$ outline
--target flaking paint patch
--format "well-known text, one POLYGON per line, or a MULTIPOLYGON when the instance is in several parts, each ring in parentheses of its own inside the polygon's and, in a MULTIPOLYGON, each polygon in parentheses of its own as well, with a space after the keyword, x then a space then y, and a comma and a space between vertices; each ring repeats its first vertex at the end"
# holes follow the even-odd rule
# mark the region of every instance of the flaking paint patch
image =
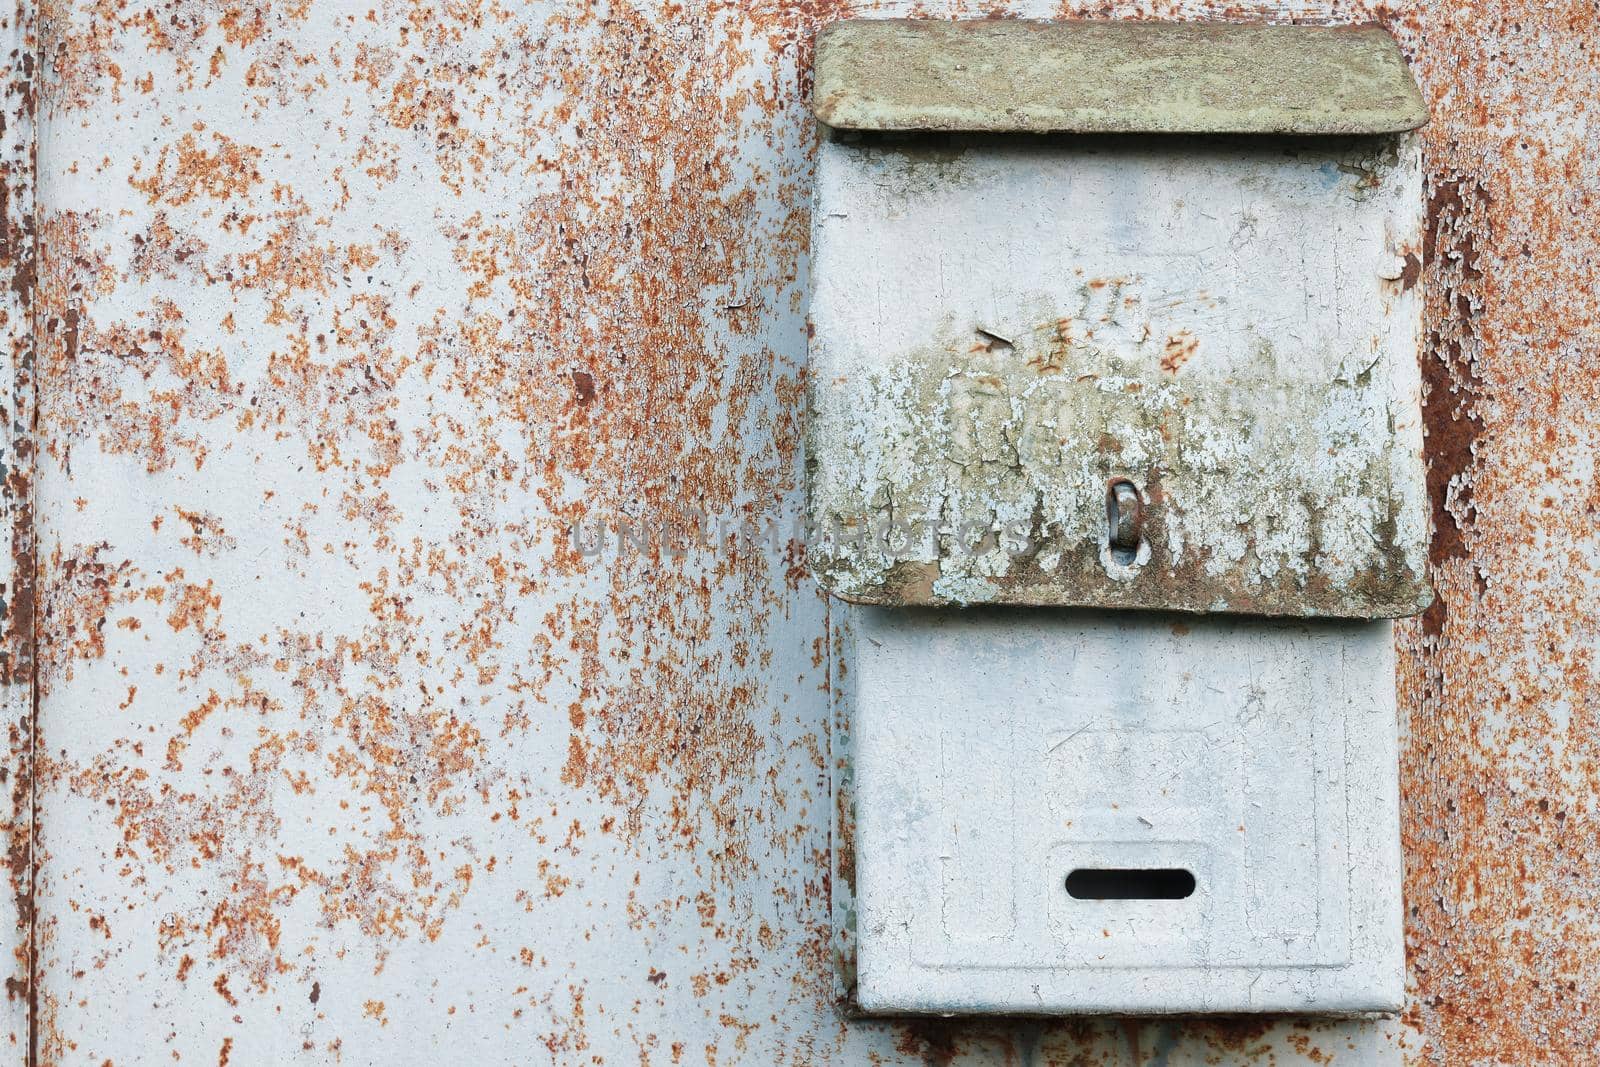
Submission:
POLYGON ((1396 250, 1421 241, 1420 158, 1414 138, 1302 141, 957 137, 907 143, 847 137, 824 146, 818 173, 809 444, 811 563, 820 583, 840 598, 871 604, 985 603, 1368 617, 1413 615, 1431 599, 1423 577, 1427 538, 1417 373, 1420 305, 1391 272, 1396 250), (1134 559, 1121 565, 1108 557, 1105 495, 1121 479, 1143 494, 1144 533, 1134 559))
MULTIPOLYGON (((1459 175, 1441 179, 1429 193, 1420 264, 1436 265, 1444 287, 1435 324, 1428 332, 1422 364, 1424 383, 1424 419, 1428 440, 1428 485, 1433 517, 1430 562, 1437 566, 1448 560, 1468 557, 1466 538, 1475 513, 1469 475, 1474 459, 1474 446, 1484 430, 1484 420, 1474 407, 1482 383, 1475 365, 1482 349, 1474 326, 1482 306, 1472 284, 1483 275, 1478 263, 1477 234, 1488 227, 1491 206, 1486 188, 1459 175)), ((1425 631, 1436 636, 1449 609, 1441 598, 1423 616, 1425 631)))
POLYGON ((1591 110, 1600 72, 1585 49, 1546 51, 1538 40, 1592 25, 1592 11, 1560 4, 1529 19, 1519 9, 1492 31, 1453 12, 1419 22, 1448 122, 1432 138, 1431 257, 1422 269, 1432 341, 1430 444, 1437 520, 1435 577, 1442 608, 1409 632, 1402 644, 1402 694, 1414 707, 1402 772, 1406 801, 1409 924, 1415 996, 1411 1017, 1426 1035, 1435 1062, 1565 1062, 1584 1059, 1597 1035, 1579 991, 1593 984, 1597 963, 1589 888, 1572 861, 1594 847, 1588 799, 1597 777, 1592 616, 1596 582, 1593 546, 1594 332, 1599 318, 1593 284, 1595 179, 1578 161, 1593 150, 1593 134, 1543 119, 1555 109, 1591 110), (1446 73, 1470 69, 1471 85, 1446 73))
MULTIPOLYGON (((723 98, 744 60, 719 16, 690 16, 667 33, 656 13, 519 20, 502 11, 457 12, 370 29, 354 58, 336 51, 305 65, 362 68, 360 157, 408 163, 288 181, 296 148, 220 122, 160 135, 134 166, 99 170, 142 202, 134 218, 62 211, 52 248, 52 456, 58 478, 104 461, 183 491, 131 527, 155 551, 113 561, 110 543, 79 541, 52 559, 54 659, 40 681, 47 704, 104 670, 138 684, 116 686, 129 733, 51 767, 52 780, 111 815, 124 891, 137 899, 146 872, 208 871, 222 898, 168 896, 155 958, 194 961, 169 994, 237 1008, 327 965, 323 929, 365 939, 377 975, 407 942, 438 943, 500 864, 472 843, 485 827, 503 826, 544 854, 517 865, 532 881, 516 912, 580 906, 591 837, 702 856, 706 890, 641 904, 630 925, 647 932, 693 900, 731 947, 687 968, 679 997, 701 998, 755 966, 740 944, 738 884, 759 862, 746 843, 750 804, 772 812, 826 798, 787 799, 800 782, 758 770, 774 651, 761 639, 770 613, 798 595, 791 560, 773 591, 764 555, 717 551, 677 574, 656 553, 599 563, 549 553, 573 518, 640 516, 640 505, 687 499, 706 512, 770 517, 792 494, 799 424, 771 404, 798 388, 743 309, 772 300, 771 289, 719 293, 765 255, 750 233, 804 234, 800 166, 783 162, 789 191, 763 202, 736 188, 723 132, 772 91, 759 85, 723 98), (450 263, 460 284, 431 282, 408 238, 339 208, 418 181, 421 172, 471 201, 423 242, 450 263), (343 609, 312 620, 280 596, 281 622, 240 600, 238 555, 267 551, 278 583, 336 589, 343 609), (557 774, 530 777, 503 756, 569 730, 557 774), (547 105, 610 98, 610 71, 652 70, 652 91, 608 107, 547 105), (232 482, 273 455, 281 471, 232 497, 203 488, 232 482), (536 177, 515 208, 486 196, 512 172, 536 177), (286 846, 323 809, 333 845, 286 846), (212 316, 162 294, 176 285, 200 292, 212 316), (432 499, 446 509, 422 537, 412 520, 432 499), (708 449, 714 425, 754 446, 708 449), (704 116, 675 130, 667 120, 688 101, 704 116), (671 57, 699 42, 701 64, 685 69, 671 57), (507 78, 529 98, 506 111, 507 78), (711 338, 713 358, 684 358, 711 338)), ((66 69, 54 103, 70 115, 84 89, 74 71, 100 71, 115 89, 186 81, 216 36, 198 9, 184 21, 110 18, 104 34, 116 58, 66 69), (155 51, 151 82, 119 44, 135 26, 155 51)), ((800 918, 821 886, 763 913, 752 948, 810 935, 800 918)), ((801 831, 761 845, 760 858, 809 857, 801 831)), ((93 501, 46 519, 57 536, 92 522, 93 501)), ((758 1029, 709 1012, 736 1056, 758 1029)), ((581 1006, 551 1049, 588 1048, 581 1006)), ((84 1051, 82 1034, 50 1029, 45 1054, 84 1051)), ((793 766, 820 768, 818 746, 799 737, 793 766)), ((796 295, 763 313, 793 323, 796 295)), ((297 94, 289 99, 315 117, 326 102, 297 94)), ((393 1010, 359 1016, 392 1027, 393 1010)), ((522 994, 540 1011, 537 981, 522 994)))
POLYGON ((33 499, 34 346, 37 267, 35 219, 37 31, 33 7, 23 2, 0 12, 0 35, 7 61, 0 101, 0 334, 4 347, 4 387, 0 389, 0 517, 10 549, 0 570, 0 717, 5 733, 5 761, 0 767, 0 838, 3 842, 8 885, 4 918, 0 918, 0 953, 5 981, 4 1044, 14 1060, 30 1056, 36 991, 32 952, 35 917, 33 875, 35 751, 33 687, 36 598, 33 499))

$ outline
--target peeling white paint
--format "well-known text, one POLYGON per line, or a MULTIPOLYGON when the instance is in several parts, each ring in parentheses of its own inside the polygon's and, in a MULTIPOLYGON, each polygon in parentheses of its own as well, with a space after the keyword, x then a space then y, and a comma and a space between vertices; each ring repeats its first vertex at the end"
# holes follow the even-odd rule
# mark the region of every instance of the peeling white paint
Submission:
POLYGON ((1202 141, 1187 139, 830 143, 823 146, 817 185, 811 396, 813 567, 832 592, 858 602, 1010 602, 1367 616, 1410 614, 1425 605, 1426 507, 1420 456, 1417 299, 1385 274, 1399 253, 1417 245, 1422 205, 1417 142, 1407 137, 1360 142, 1202 141), (1130 477, 1144 488, 1149 531, 1146 561, 1134 573, 1104 559, 1106 485, 1130 477))

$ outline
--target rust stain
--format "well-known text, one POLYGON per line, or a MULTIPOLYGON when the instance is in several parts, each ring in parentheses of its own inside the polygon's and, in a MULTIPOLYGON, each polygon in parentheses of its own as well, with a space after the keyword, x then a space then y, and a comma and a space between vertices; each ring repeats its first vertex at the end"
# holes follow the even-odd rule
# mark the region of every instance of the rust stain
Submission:
POLYGON ((211 132, 211 148, 194 133, 185 133, 175 145, 164 145, 160 150, 151 175, 141 178, 142 162, 135 159, 129 184, 147 196, 150 203, 177 207, 203 196, 225 201, 233 197, 248 198, 253 187, 261 181, 259 165, 263 150, 254 146, 242 145, 221 133, 211 132))
POLYGON ((36 12, 25 2, 0 13, 0 32, 7 46, 7 72, 0 95, 0 278, 0 330, 4 334, 6 382, 0 390, 0 514, 8 528, 9 557, 0 586, 0 701, 6 738, 6 756, 0 775, 7 801, 0 816, 12 914, 0 922, 6 991, 5 1042, 16 1056, 33 1060, 37 1010, 37 988, 33 950, 36 921, 35 868, 35 776, 37 736, 33 685, 36 632, 36 559, 34 509, 35 322, 38 266, 35 194, 37 177, 36 12))
MULTIPOLYGON (((1474 293, 1471 283, 1481 277, 1474 225, 1487 232, 1491 201, 1485 187, 1457 176, 1436 182, 1428 198, 1422 262, 1435 268, 1440 290, 1431 294, 1430 309, 1440 312, 1431 320, 1423 360, 1424 418, 1427 441, 1428 488, 1433 506, 1433 537, 1429 561, 1435 565, 1469 555, 1465 539, 1475 513, 1469 475, 1474 459, 1474 449, 1486 426, 1474 406, 1483 385, 1475 364, 1480 346, 1474 323, 1481 311, 1481 297, 1474 293)), ((1442 598, 1433 609, 1442 616, 1444 609, 1442 598)))
POLYGON ((1503 11, 1493 24, 1428 8, 1397 12, 1404 40, 1417 52, 1436 119, 1427 132, 1429 220, 1417 273, 1426 297, 1425 422, 1435 528, 1432 561, 1438 604, 1422 621, 1401 627, 1400 687, 1409 720, 1402 770, 1408 954, 1413 992, 1406 1019, 1423 1038, 1416 1058, 1428 1062, 1581 1062, 1591 1057, 1597 1023, 1575 998, 1600 975, 1600 946, 1587 918, 1590 892, 1572 860, 1596 847, 1593 826, 1578 814, 1600 778, 1600 727, 1593 708, 1595 564, 1584 556, 1594 542, 1592 480, 1570 473, 1593 456, 1595 349, 1590 341, 1600 320, 1595 287, 1597 182, 1578 140, 1543 117, 1570 107, 1593 121, 1600 66, 1585 48, 1541 46, 1543 34, 1573 42, 1594 27, 1593 10, 1561 3, 1537 13, 1503 11))
POLYGON ((1174 376, 1196 352, 1199 344, 1199 340, 1187 331, 1181 331, 1168 337, 1163 346, 1159 364, 1162 372, 1174 376))

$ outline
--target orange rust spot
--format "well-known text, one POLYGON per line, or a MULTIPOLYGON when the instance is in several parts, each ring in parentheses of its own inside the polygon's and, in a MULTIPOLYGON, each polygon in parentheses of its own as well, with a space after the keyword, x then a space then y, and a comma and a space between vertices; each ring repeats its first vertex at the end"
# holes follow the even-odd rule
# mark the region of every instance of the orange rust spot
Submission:
POLYGON ((1167 374, 1176 374, 1198 349, 1198 339, 1187 330, 1182 330, 1169 336, 1165 341, 1159 363, 1161 370, 1167 374))
POLYGON ((574 389, 574 397, 579 405, 587 405, 593 400, 596 394, 596 386, 594 377, 586 371, 573 371, 571 375, 574 389))
POLYGON ((249 197, 252 186, 262 180, 258 170, 263 150, 249 145, 241 145, 220 133, 212 131, 210 151, 192 132, 184 134, 175 145, 165 146, 161 149, 151 174, 142 178, 137 176, 141 169, 138 160, 134 162, 130 185, 144 193, 151 204, 160 203, 175 207, 185 205, 200 197, 224 201, 234 197, 249 197))

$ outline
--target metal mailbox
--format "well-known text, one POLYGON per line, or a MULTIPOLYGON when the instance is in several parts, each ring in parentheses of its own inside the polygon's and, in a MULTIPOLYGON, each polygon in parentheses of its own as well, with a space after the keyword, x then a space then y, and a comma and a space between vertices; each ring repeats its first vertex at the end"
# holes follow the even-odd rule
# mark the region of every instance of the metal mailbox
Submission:
POLYGON ((1400 1006, 1402 977, 1392 620, 1428 605, 1418 362, 1421 98, 1395 44, 1382 29, 1107 23, 852 21, 832 25, 818 38, 814 110, 824 126, 814 209, 809 445, 811 569, 829 592, 856 605, 847 700, 855 787, 857 1003, 877 1012, 1379 1012, 1400 1006))

